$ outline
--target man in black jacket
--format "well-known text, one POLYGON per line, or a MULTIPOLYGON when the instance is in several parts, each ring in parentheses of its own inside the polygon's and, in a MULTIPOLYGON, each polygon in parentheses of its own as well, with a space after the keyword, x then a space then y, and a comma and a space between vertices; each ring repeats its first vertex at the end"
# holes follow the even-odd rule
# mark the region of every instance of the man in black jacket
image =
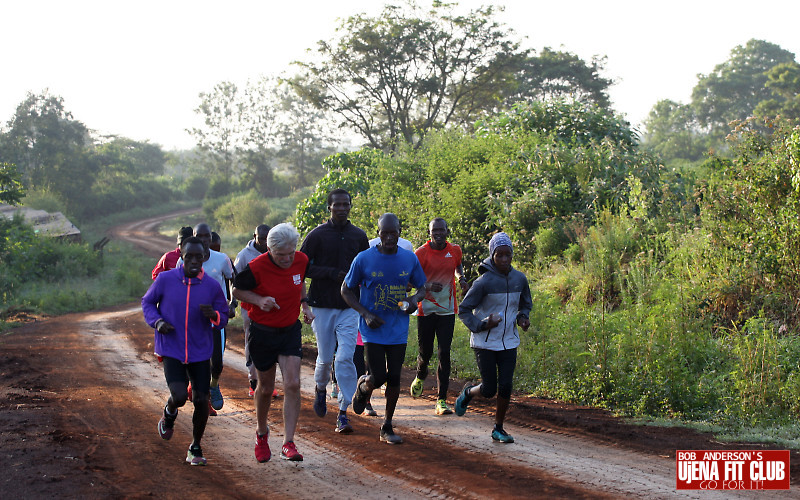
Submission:
POLYGON ((345 303, 340 294, 341 284, 353 260, 358 253, 369 248, 366 232, 350 223, 351 197, 345 189, 335 189, 328 194, 327 203, 331 216, 328 222, 317 227, 308 234, 300 250, 309 257, 309 266, 307 275, 312 281, 308 295, 315 318, 312 327, 316 336, 318 353, 315 371, 316 395, 314 405, 315 413, 322 418, 327 414, 326 390, 330 377, 335 353, 335 371, 339 389, 338 399, 339 411, 335 432, 350 433, 352 429, 346 413, 356 387, 357 377, 353 357, 357 338, 359 315, 345 303))

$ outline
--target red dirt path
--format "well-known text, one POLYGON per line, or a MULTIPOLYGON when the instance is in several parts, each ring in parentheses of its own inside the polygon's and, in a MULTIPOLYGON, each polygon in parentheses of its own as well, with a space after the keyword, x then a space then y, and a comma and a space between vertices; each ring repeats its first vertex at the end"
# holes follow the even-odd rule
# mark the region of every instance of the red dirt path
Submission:
MULTIPOLYGON (((72 314, 30 323, 0 335, 0 451, 5 470, 0 482, 0 498, 82 497, 185 497, 191 495, 200 498, 266 498, 278 493, 287 498, 351 497, 346 483, 332 486, 327 495, 304 487, 306 479, 321 473, 309 464, 272 477, 271 472, 286 464, 276 460, 263 465, 263 477, 252 477, 255 464, 250 446, 233 458, 220 457, 204 468, 186 466, 158 437, 154 428, 159 413, 146 389, 101 368, 107 347, 95 341, 81 326, 89 314, 72 314)), ((328 418, 324 422, 313 415, 311 394, 304 393, 298 434, 331 455, 320 463, 326 468, 341 465, 336 457, 344 457, 376 476, 391 474, 404 484, 398 490, 377 482, 374 497, 399 498, 410 496, 506 498, 595 498, 615 495, 553 476, 545 469, 513 464, 460 447, 456 442, 440 441, 412 428, 402 430, 406 443, 395 447, 378 444, 377 436, 378 420, 353 418, 355 433, 345 438, 333 432, 328 418)), ((663 428, 630 425, 602 410, 515 395, 507 422, 515 427, 585 439, 613 450, 629 450, 646 455, 674 459, 675 449, 760 449, 762 445, 718 443, 711 435, 680 428, 663 428)), ((110 330, 135 347, 136 357, 131 363, 154 364, 151 347, 152 333, 137 314, 125 314, 108 321, 110 330)), ((252 402, 242 394, 231 397, 234 408, 243 408, 241 418, 255 426, 252 402)), ((246 374, 230 369, 224 373, 227 387, 246 387, 246 374)), ((800 455, 792 451, 791 479, 794 486, 800 481, 800 455)), ((273 405, 270 425, 280 427, 280 398, 273 405)), ((469 410, 492 415, 491 405, 476 401, 469 410)), ((242 345, 242 332, 231 329, 229 347, 242 345)), ((414 375, 409 371, 404 374, 403 387, 407 387, 414 375)), ((303 363, 313 364, 314 354, 309 350, 303 363)), ((108 310, 121 311, 131 308, 130 304, 108 310)), ((135 237, 153 232, 151 226, 135 237)), ((450 387, 459 388, 462 381, 454 381, 450 387)), ((161 248, 170 248, 172 243, 166 240, 161 248)))

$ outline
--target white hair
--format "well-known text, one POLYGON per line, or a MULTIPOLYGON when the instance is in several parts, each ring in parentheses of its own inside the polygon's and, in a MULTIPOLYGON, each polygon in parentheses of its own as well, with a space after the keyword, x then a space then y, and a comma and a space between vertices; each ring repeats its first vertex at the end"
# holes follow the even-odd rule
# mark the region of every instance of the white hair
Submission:
POLYGON ((278 249, 288 247, 292 247, 296 249, 299 238, 299 234, 295 228, 289 223, 282 223, 273 227, 269 232, 267 238, 267 246, 271 249, 278 249))

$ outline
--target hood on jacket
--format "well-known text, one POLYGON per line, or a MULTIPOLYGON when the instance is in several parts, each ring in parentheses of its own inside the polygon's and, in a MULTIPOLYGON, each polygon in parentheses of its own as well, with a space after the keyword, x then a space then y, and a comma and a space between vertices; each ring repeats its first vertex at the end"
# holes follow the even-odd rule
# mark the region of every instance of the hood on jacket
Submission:
MULTIPOLYGON (((478 270, 479 276, 489 272, 502 276, 506 276, 506 274, 501 273, 496 267, 491 257, 486 257, 479 265, 478 270)), ((509 265, 509 274, 514 270, 513 265, 509 265)))

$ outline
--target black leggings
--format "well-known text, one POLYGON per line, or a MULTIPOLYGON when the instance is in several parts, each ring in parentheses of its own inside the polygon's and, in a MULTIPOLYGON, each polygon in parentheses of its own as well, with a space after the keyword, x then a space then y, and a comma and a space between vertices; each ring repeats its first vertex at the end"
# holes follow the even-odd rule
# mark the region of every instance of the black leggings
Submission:
POLYGON ((224 345, 226 342, 226 337, 223 333, 222 329, 213 328, 213 351, 211 361, 211 377, 217 379, 220 377, 223 369, 223 359, 224 345))
POLYGON ((183 407, 188 399, 187 385, 191 380, 193 395, 193 402, 197 405, 202 403, 209 398, 210 365, 208 360, 184 364, 179 360, 169 357, 163 357, 163 365, 165 377, 170 393, 170 397, 176 407, 183 407))
POLYGON ((417 320, 418 328, 419 354, 417 360, 417 378, 424 380, 428 374, 428 365, 433 353, 434 336, 437 341, 437 354, 439 361, 437 371, 438 399, 445 399, 448 391, 451 368, 450 354, 455 322, 455 315, 438 315, 434 314, 427 316, 418 316, 417 320))
POLYGON ((364 344, 360 345, 356 344, 355 348, 353 361, 356 368, 357 378, 366 373, 366 367, 364 353, 364 344))
POLYGON ((401 372, 406 350, 406 344, 391 345, 387 345, 371 343, 365 343, 364 345, 366 356, 367 368, 372 381, 372 386, 375 388, 379 387, 386 383, 388 387, 400 387, 401 372))
POLYGON ((517 348, 507 350, 495 351, 475 348, 474 350, 478 367, 481 374, 482 382, 480 391, 482 396, 486 398, 491 398, 497 393, 499 397, 510 399, 513 386, 513 376, 516 364, 517 348))

